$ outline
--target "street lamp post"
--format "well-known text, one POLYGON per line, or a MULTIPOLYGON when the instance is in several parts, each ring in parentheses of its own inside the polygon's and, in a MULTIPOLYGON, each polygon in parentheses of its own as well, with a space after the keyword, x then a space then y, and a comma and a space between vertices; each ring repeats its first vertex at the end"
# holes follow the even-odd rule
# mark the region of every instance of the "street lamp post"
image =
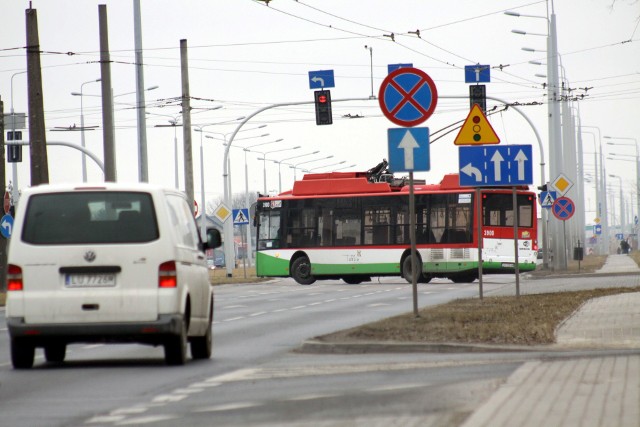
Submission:
POLYGON ((310 171, 319 170, 317 169, 322 169, 338 165, 346 163, 346 161, 341 161, 339 162, 330 164, 316 167, 308 169, 310 171))
MULTIPOLYGON (((628 140, 633 141, 633 144, 615 143, 608 143, 608 145, 612 145, 629 146, 634 145, 636 152, 635 158, 636 168, 636 214, 640 218, 640 148, 638 142, 636 138, 627 137, 609 136, 603 136, 603 138, 613 140, 628 140)), ((634 222, 633 222, 636 233, 639 231, 637 229, 638 225, 634 218, 634 222)))
MULTIPOLYGON (((123 93, 117 95, 113 95, 113 89, 111 89, 111 104, 112 110, 111 112, 114 137, 115 140, 115 116, 113 111, 115 103, 113 99, 123 96, 132 94, 137 93, 136 91, 123 93)), ((86 96, 97 97, 102 97, 102 95, 90 94, 83 94, 82 89, 84 82, 81 86, 81 92, 72 92, 71 95, 74 96, 81 96, 81 110, 82 108, 82 97, 86 96)), ((139 181, 142 178, 140 174, 143 167, 142 165, 143 159, 138 155, 138 161, 139 181)), ((144 91, 149 91, 154 90, 159 88, 158 84, 144 89, 144 91)), ((83 168, 85 167, 84 156, 83 157, 83 168)), ((97 79, 95 82, 102 81, 101 79, 97 79)), ((90 83, 94 81, 86 82, 86 83, 90 83)), ((83 134, 80 138, 84 138, 83 134)), ((145 156, 146 154, 146 147, 145 149, 145 156)), ((84 133, 84 130, 81 132, 84 133)))
MULTIPOLYGON (((86 147, 85 138, 85 129, 83 109, 83 89, 84 85, 91 83, 100 82, 101 78, 93 80, 84 82, 81 85, 81 89, 79 95, 80 96, 81 110, 80 122, 81 128, 81 145, 84 149, 86 147)), ((83 153, 82 158, 82 177, 83 183, 87 183, 87 176, 86 159, 83 153)))
POLYGON ((319 153, 319 151, 315 151, 313 152, 299 155, 286 158, 279 160, 273 160, 274 163, 278 164, 279 187, 279 193, 283 192, 282 191, 281 169, 281 165, 284 161, 304 157, 311 155, 313 155, 319 153))
POLYGON ((266 163, 267 157, 266 159, 267 154, 269 154, 273 153, 293 150, 301 148, 301 146, 294 146, 296 147, 292 147, 275 150, 268 151, 264 152, 257 151, 253 151, 260 154, 262 154, 263 166, 263 189, 265 196, 267 193, 266 169, 266 163))
MULTIPOLYGON (((14 206, 17 206, 18 201, 19 197, 18 180, 17 166, 17 162, 14 162, 12 166, 12 191, 11 198, 14 206)), ((12 74, 10 81, 10 111, 12 122, 12 132, 15 141, 15 132, 16 128, 14 107, 13 100, 13 79, 16 75, 23 74, 27 73, 27 71, 23 71, 12 74)))
POLYGON ((174 115, 176 116, 154 113, 147 112, 147 114, 162 116, 172 118, 169 121, 168 119, 169 125, 155 125, 155 127, 173 127, 174 131, 174 174, 175 188, 179 190, 179 178, 178 155, 177 127, 182 125, 178 123, 182 115, 182 114, 174 115))
MULTIPOLYGON (((252 244, 252 224, 246 227, 246 242, 247 246, 246 259, 249 266, 253 265, 252 244)), ((243 148, 244 152, 245 191, 245 205, 247 209, 251 208, 249 199, 248 180, 248 172, 246 151, 248 147, 239 147, 237 148, 243 148)), ((269 132, 264 134, 241 138, 236 139, 238 140, 242 140, 258 138, 269 136, 269 132)), ((261 143, 249 146, 249 147, 270 144, 276 142, 282 141, 282 139, 278 139, 278 140, 261 143)), ((268 125, 264 124, 250 129, 242 130, 245 131, 250 131, 266 127, 268 125)), ((230 134, 219 134, 223 136, 223 144, 226 145, 227 137, 230 134)), ((207 135, 206 138, 222 140, 219 138, 215 138, 211 136, 207 135)), ((229 180, 229 187, 228 192, 231 193, 231 189, 230 186, 231 180, 229 180)), ((228 169, 230 172, 231 169, 229 164, 230 158, 228 160, 228 169)), ((244 118, 244 117, 237 119, 240 120, 244 118)))
POLYGON ((299 165, 306 164, 314 162, 333 158, 335 156, 331 155, 330 155, 325 157, 319 158, 297 163, 297 164, 290 166, 290 167, 294 169, 294 181, 298 180, 297 179, 296 172, 298 168, 299 165))
POLYGON ((352 165, 342 167, 340 168, 333 169, 334 172, 341 170, 348 169, 352 168, 356 166, 356 164, 350 164, 352 165))
MULTIPOLYGON (((559 103, 560 97, 558 93, 559 89, 558 60, 556 20, 552 2, 552 8, 548 16, 527 15, 511 11, 505 11, 506 15, 517 17, 527 17, 544 19, 548 22, 547 45, 547 84, 549 131, 549 143, 550 147, 549 154, 550 158, 549 167, 552 182, 558 177, 564 163, 560 116, 560 108, 559 103)), ((554 257, 553 259, 554 269, 567 269, 566 247, 561 251, 558 239, 554 239, 553 246, 554 257)), ((551 222, 553 236, 558 236, 560 233, 558 219, 551 222)), ((515 30, 514 33, 521 34, 525 32, 515 30)), ((548 252, 545 247, 545 254, 548 252)))
POLYGON ((582 132, 592 134, 599 147, 599 157, 598 168, 600 179, 598 189, 599 193, 597 214, 602 223, 602 235, 604 236, 602 240, 603 248, 602 254, 605 255, 609 254, 610 250, 610 243, 609 245, 610 236, 608 208, 608 203, 606 195, 607 181, 606 167, 605 166, 601 132, 599 127, 595 126, 581 125, 581 133, 582 132), (597 130, 597 135, 590 131, 582 130, 583 128, 588 128, 597 130))
POLYGON ((624 200, 622 186, 622 177, 618 175, 613 174, 609 174, 609 176, 613 178, 617 178, 619 180, 619 184, 620 206, 620 229, 621 233, 624 233, 625 214, 624 205, 624 200))

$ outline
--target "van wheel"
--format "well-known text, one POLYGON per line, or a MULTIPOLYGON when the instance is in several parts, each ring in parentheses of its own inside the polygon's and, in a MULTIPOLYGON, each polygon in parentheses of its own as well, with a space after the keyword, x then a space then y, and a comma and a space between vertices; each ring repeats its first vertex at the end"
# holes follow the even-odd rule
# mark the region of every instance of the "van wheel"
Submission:
POLYGON ((27 342, 18 338, 11 338, 10 344, 11 348, 11 356, 12 364, 15 369, 31 369, 34 363, 35 351, 35 347, 27 342))
POLYGON ((309 260, 305 255, 296 259, 293 263, 291 269, 291 275, 295 281, 302 285, 310 285, 316 281, 315 277, 311 273, 311 265, 309 260))
MULTIPOLYGON (((193 359, 209 359, 212 354, 212 315, 209 315, 209 323, 206 331, 204 335, 200 337, 195 337, 191 339, 190 344, 191 354, 193 359)), ((213 304, 212 307, 213 310, 213 304)))
POLYGON ((181 329, 180 334, 167 338, 164 344, 165 360, 168 365, 177 366, 185 364, 187 351, 187 328, 186 321, 183 319, 181 323, 181 329))
POLYGON ((62 343, 63 344, 58 343, 54 344, 45 345, 44 350, 45 358, 47 362, 57 363, 61 363, 65 360, 66 352, 66 344, 62 343))

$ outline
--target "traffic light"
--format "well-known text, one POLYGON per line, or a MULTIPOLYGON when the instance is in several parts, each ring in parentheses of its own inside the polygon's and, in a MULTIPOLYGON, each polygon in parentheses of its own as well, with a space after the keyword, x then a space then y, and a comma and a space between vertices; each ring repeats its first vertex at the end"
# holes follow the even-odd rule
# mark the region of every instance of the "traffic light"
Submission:
POLYGON ((329 90, 319 90, 314 92, 315 103, 316 121, 316 125, 328 125, 332 124, 331 96, 329 90))
POLYGON ((473 108, 473 104, 478 104, 482 111, 486 112, 486 85, 470 85, 469 90, 470 108, 473 108))
POLYGON ((541 186, 537 186, 537 189, 541 191, 545 191, 546 192, 548 188, 547 184, 545 184, 541 186))

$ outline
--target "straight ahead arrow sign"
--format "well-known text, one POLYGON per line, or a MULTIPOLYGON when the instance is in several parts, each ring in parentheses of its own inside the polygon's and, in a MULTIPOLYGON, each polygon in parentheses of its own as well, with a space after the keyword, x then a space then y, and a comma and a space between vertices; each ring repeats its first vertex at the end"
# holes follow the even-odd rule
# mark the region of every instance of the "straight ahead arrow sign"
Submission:
POLYGON ((403 137, 398 147, 404 151, 404 162, 406 170, 414 170, 414 149, 420 147, 416 140, 411 133, 412 132, 407 131, 403 137))
POLYGON ((388 129, 389 170, 394 172, 427 171, 430 169, 429 149, 429 128, 415 127, 413 128, 394 128, 388 129))
POLYGON ((491 160, 494 164, 494 180, 497 182, 501 181, 501 162, 504 161, 504 156, 503 158, 499 151, 496 151, 492 157, 491 156, 491 160))
POLYGON ((522 182, 525 178, 525 163, 528 159, 525 153, 521 150, 520 149, 518 153, 514 158, 518 164, 518 180, 522 182))

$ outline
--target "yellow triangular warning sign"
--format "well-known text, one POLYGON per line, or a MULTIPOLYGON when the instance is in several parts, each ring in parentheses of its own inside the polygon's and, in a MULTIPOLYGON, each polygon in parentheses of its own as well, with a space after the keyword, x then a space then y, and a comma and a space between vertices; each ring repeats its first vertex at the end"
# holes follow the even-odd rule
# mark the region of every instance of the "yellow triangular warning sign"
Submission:
POLYGON ((478 104, 474 104, 470 112, 460 130, 454 142, 455 145, 472 145, 495 144, 500 143, 500 140, 481 109, 478 104))

